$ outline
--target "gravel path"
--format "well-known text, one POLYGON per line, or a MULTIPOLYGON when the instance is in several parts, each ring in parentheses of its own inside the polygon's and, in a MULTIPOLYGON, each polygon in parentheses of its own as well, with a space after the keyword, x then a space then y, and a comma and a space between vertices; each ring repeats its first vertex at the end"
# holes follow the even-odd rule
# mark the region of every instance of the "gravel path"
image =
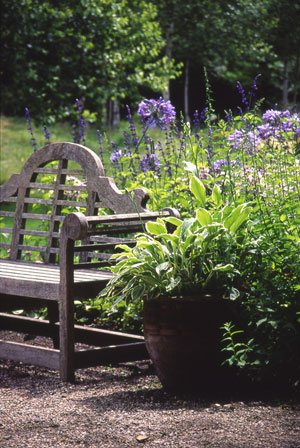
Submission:
POLYGON ((0 361, 0 448, 44 448, 48 447, 83 448, 133 448, 143 446, 147 448, 200 448, 204 447, 241 448, 300 448, 300 404, 293 400, 280 401, 273 399, 265 402, 235 398, 175 396, 167 394, 161 387, 153 371, 151 363, 147 361, 121 365, 116 368, 103 367, 91 368, 77 372, 77 381, 74 385, 61 383, 57 372, 7 361, 0 361))

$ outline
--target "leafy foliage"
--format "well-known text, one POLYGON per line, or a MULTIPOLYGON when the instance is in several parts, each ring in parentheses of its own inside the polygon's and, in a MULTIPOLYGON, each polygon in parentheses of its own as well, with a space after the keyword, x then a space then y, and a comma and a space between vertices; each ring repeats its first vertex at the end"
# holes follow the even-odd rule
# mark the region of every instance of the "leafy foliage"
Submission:
POLYGON ((25 106, 29 107, 33 118, 62 119, 73 113, 70 107, 76 98, 84 99, 87 110, 101 114, 106 99, 136 98, 141 86, 161 91, 166 81, 166 73, 172 70, 172 65, 167 67, 166 60, 159 54, 164 43, 156 17, 156 9, 152 4, 145 1, 123 0, 116 2, 112 0, 69 0, 63 3, 52 0, 28 0, 12 1, 4 0, 4 27, 2 41, 5 70, 2 85, 4 86, 2 107, 6 114, 22 114, 25 106))
POLYGON ((191 189, 197 199, 201 201, 206 208, 198 208, 195 217, 182 220, 174 217, 159 219, 155 223, 150 222, 146 224, 147 233, 138 235, 136 245, 133 249, 125 245, 117 246, 124 251, 113 257, 118 259, 118 263, 110 269, 115 275, 101 294, 116 298, 128 303, 167 296, 195 295, 209 293, 235 298, 239 295, 239 291, 235 288, 240 271, 240 261, 243 257, 244 239, 248 237, 242 226, 248 219, 250 208, 247 204, 241 204, 236 207, 224 204, 220 199, 221 194, 215 185, 214 195, 207 197, 204 186, 199 179, 192 177, 191 182, 191 189), (173 233, 168 233, 166 222, 177 227, 173 233), (215 202, 217 196, 219 200, 219 206, 209 207, 210 204, 215 202))

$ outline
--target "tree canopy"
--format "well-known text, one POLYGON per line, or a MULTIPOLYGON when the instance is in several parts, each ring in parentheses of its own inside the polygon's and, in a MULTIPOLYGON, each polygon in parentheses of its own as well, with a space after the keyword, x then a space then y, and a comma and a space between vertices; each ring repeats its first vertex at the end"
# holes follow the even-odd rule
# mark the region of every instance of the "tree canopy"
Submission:
POLYGON ((3 0, 2 16, 2 111, 7 114, 21 114, 27 105, 34 117, 66 118, 71 113, 74 100, 79 97, 84 103, 86 109, 101 116, 106 102, 112 100, 134 102, 146 92, 159 96, 169 90, 170 81, 180 74, 180 65, 184 66, 181 77, 173 82, 176 92, 186 99, 185 109, 189 109, 188 98, 194 95, 188 90, 192 71, 203 85, 203 66, 207 67, 209 77, 234 87, 238 80, 248 86, 258 73, 262 74, 260 81, 264 95, 269 97, 269 102, 281 102, 284 106, 296 104, 298 99, 300 70, 300 5, 292 0, 261 0, 257 1, 241 0, 193 0, 183 3, 178 0, 64 0, 3 0))
POLYGON ((5 113, 19 114, 27 105, 34 116, 52 115, 56 118, 65 117, 77 97, 84 98, 86 107, 100 112, 106 99, 136 98, 141 87, 147 87, 154 91, 162 91, 167 80, 166 75, 172 76, 172 67, 167 67, 166 60, 161 53, 164 43, 159 24, 156 19, 156 9, 154 5, 144 0, 67 0, 63 2, 52 0, 4 0, 3 60, 5 69, 3 73, 4 81, 3 101, 5 113))

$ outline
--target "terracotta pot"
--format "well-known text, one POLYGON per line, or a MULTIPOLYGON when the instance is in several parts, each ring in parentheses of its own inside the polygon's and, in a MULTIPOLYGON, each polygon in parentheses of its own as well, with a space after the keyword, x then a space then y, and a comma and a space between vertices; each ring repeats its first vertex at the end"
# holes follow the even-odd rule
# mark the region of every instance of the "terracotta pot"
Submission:
POLYGON ((192 297, 179 299, 175 298, 165 298, 144 302, 144 333, 146 346, 162 385, 169 391, 187 391, 204 390, 221 385, 225 376, 225 369, 221 367, 223 357, 221 351, 220 342, 222 333, 219 327, 230 318, 231 312, 227 301, 209 296, 202 296, 196 298, 192 297))

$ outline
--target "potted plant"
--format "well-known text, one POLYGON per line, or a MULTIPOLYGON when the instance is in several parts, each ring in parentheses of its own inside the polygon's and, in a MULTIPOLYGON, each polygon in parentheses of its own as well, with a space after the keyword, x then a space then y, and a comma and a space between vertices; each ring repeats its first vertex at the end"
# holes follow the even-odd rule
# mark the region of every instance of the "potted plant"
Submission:
POLYGON ((111 268, 115 275, 101 294, 116 298, 116 301, 143 301, 144 305, 143 323, 146 346, 156 369, 157 374, 164 387, 169 390, 186 390, 201 386, 205 388, 219 380, 221 371, 220 328, 223 323, 231 319, 231 301, 226 299, 234 299, 240 294, 236 286, 240 280, 239 267, 242 261, 245 240, 247 233, 245 227, 251 208, 249 204, 243 203, 238 205, 224 204, 221 193, 216 184, 208 195, 202 181, 193 175, 189 185, 199 204, 194 217, 185 219, 170 217, 147 223, 145 232, 138 235, 136 244, 132 249, 126 245, 120 245, 122 252, 117 255, 117 264, 111 268), (169 223, 176 229, 170 233, 166 230, 169 223))

